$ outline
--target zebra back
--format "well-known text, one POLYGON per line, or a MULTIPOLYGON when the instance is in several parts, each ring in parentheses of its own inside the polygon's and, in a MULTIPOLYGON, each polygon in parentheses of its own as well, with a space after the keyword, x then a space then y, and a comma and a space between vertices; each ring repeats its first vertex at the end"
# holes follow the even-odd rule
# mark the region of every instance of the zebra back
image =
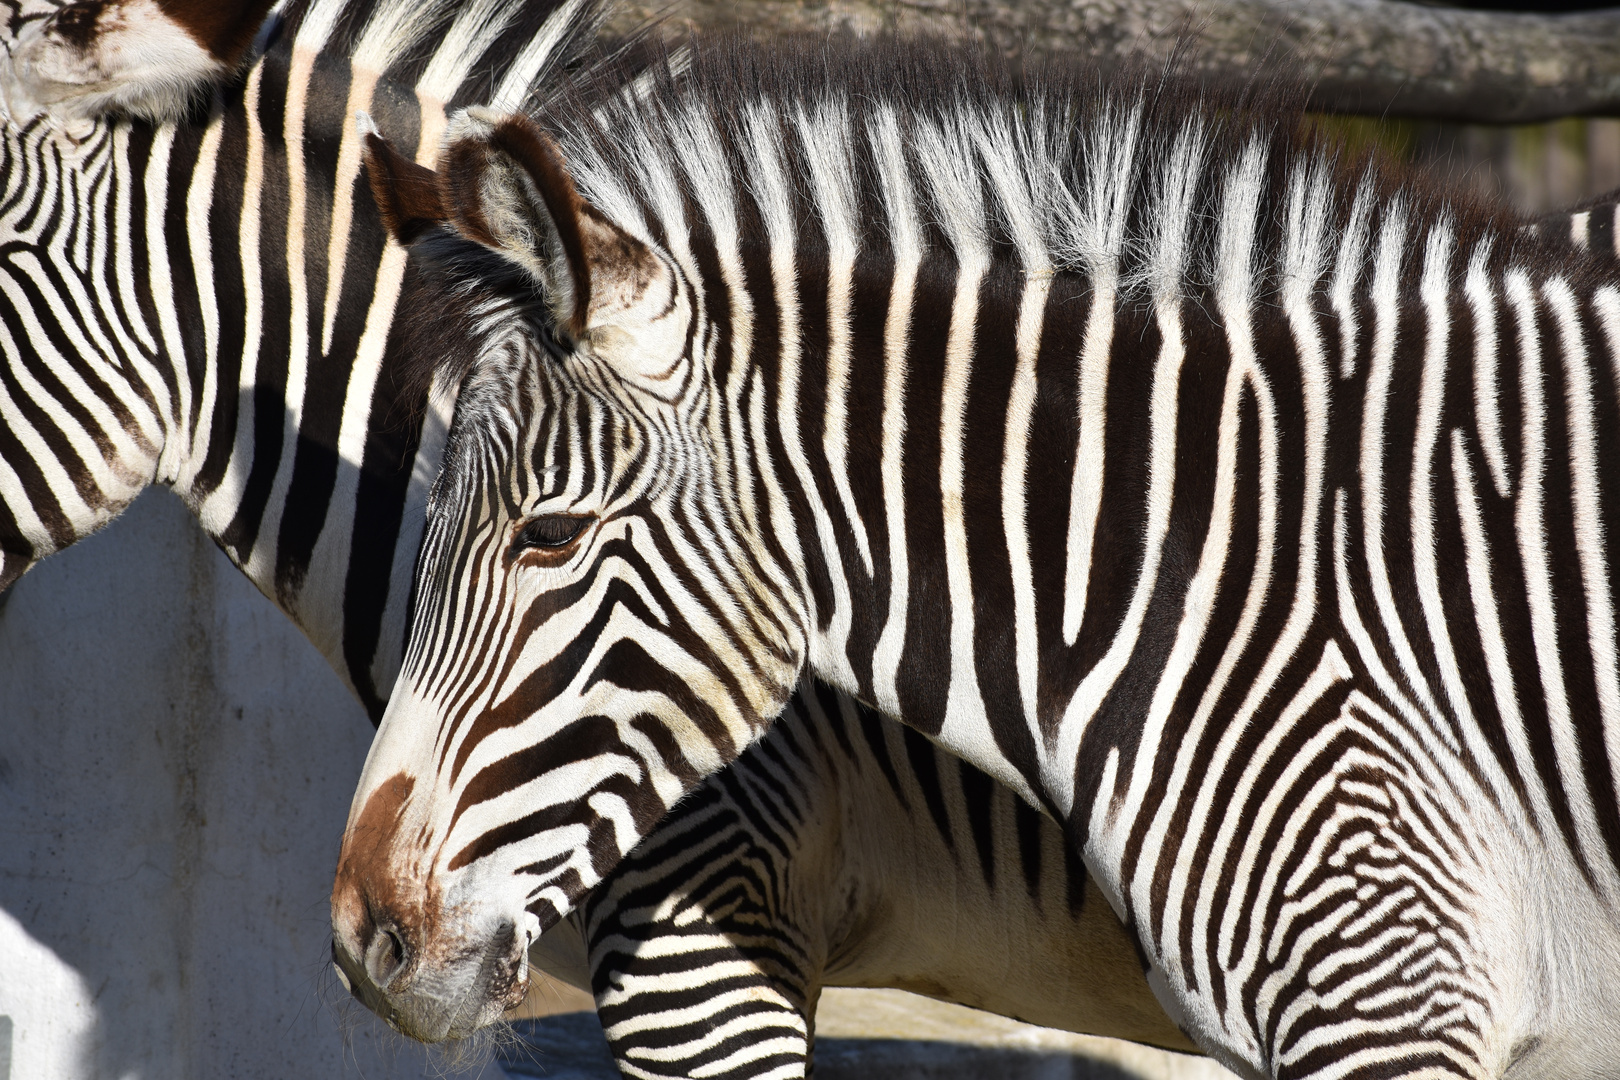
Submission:
POLYGON ((1583 251, 1606 263, 1620 262, 1620 233, 1616 229, 1616 216, 1620 203, 1620 191, 1614 191, 1596 197, 1573 209, 1544 215, 1533 222, 1531 228, 1537 238, 1558 247, 1574 251, 1583 251))

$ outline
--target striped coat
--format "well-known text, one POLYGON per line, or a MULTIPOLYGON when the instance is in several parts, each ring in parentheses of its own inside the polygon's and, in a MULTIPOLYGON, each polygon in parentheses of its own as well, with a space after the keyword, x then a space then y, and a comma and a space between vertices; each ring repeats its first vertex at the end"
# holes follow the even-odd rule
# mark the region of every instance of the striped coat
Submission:
MULTIPOLYGON (((88 32, 60 18, 34 22, 11 51, 3 181, 5 373, 0 383, 0 542, 7 576, 108 521, 151 480, 171 484, 246 575, 289 614, 378 717, 401 659, 409 574, 456 384, 442 380, 429 401, 436 332, 448 305, 434 273, 388 243, 363 182, 352 110, 365 107, 394 132, 417 131, 418 156, 432 158, 447 102, 521 96, 548 78, 597 18, 591 5, 484 4, 465 7, 329 2, 294 6, 266 27, 247 71, 233 75, 262 7, 245 6, 218 55, 201 50, 187 66, 117 65, 143 55, 119 35, 170 36, 180 56, 206 27, 121 21, 106 7, 88 32), (92 93, 66 75, 100 70, 92 93)), ((978 774, 839 697, 795 700, 778 736, 707 786, 592 899, 588 919, 537 942, 535 958, 599 993, 615 1050, 627 1069, 649 1075, 707 1075, 760 1076, 807 1069, 816 995, 822 985, 903 985, 1044 1022, 1187 1046, 1150 996, 1129 938, 1077 859, 1065 857, 1056 827, 978 774), (1010 969, 1046 971, 1042 987, 995 976, 986 952, 1010 969), (987 928, 977 945, 943 930, 958 921, 987 928), (968 794, 998 807, 988 821, 969 821, 968 794), (735 944, 744 925, 769 947, 735 944)))
POLYGON ((1538 244, 1510 216, 1317 142, 1284 111, 1153 82, 1109 85, 1082 71, 1011 89, 957 54, 849 45, 832 50, 713 48, 629 103, 586 94, 548 107, 543 123, 476 109, 455 122, 432 184, 460 232, 527 276, 507 281, 468 266, 464 288, 485 290, 478 323, 443 367, 466 377, 419 564, 413 642, 352 810, 332 906, 340 961, 385 1007, 427 1030, 509 993, 520 944, 570 910, 677 801, 769 723, 804 669, 882 708, 1051 810, 1130 924, 1161 1002, 1205 1050, 1250 1076, 1597 1075, 1620 1055, 1620 889, 1615 636, 1608 577, 1620 295, 1605 264, 1538 244))

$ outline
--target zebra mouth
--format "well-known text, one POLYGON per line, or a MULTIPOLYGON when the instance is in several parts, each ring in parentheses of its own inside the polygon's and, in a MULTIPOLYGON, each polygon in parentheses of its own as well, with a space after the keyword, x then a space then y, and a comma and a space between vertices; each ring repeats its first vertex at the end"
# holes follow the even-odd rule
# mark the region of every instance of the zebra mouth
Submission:
POLYGON ((400 1033, 426 1043, 464 1038, 499 1019, 504 1012, 522 1002, 528 989, 526 937, 511 920, 502 920, 484 945, 458 949, 441 962, 410 950, 398 929, 382 923, 375 925, 360 960, 342 939, 344 935, 334 935, 332 954, 338 977, 350 994, 400 1033))

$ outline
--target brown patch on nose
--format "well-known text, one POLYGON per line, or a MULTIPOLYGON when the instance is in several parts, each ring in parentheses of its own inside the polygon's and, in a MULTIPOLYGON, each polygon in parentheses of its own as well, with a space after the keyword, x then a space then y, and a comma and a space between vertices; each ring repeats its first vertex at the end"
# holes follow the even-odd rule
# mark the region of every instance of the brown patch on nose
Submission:
POLYGON ((467 907, 446 911, 442 884, 434 873, 444 848, 431 839, 434 830, 420 826, 421 806, 412 802, 415 780, 403 770, 383 781, 365 798, 344 837, 332 894, 333 958, 354 996, 404 1034, 428 1042, 464 1037, 522 998, 526 983, 526 938, 510 918, 467 919, 467 907))
POLYGON ((422 943, 436 939, 440 905, 437 888, 431 878, 431 856, 425 851, 410 851, 408 843, 401 835, 405 811, 414 788, 414 779, 402 771, 385 781, 372 792, 344 838, 332 895, 334 926, 340 928, 358 950, 360 960, 377 934, 386 934, 402 945, 398 975, 420 956, 422 943))

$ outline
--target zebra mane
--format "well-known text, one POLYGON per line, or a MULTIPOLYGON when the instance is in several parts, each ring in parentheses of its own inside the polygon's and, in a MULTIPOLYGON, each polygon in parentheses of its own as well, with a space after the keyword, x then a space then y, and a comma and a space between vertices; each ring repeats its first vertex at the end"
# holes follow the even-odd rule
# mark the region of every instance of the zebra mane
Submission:
POLYGON ((612 9, 610 0, 334 0, 293 0, 287 5, 271 52, 300 50, 348 57, 354 69, 374 75, 381 80, 411 87, 451 108, 486 102, 511 110, 527 109, 564 67, 579 62, 612 9))
POLYGON ((787 239, 804 258, 849 256, 828 247, 884 245, 898 259, 935 251, 1027 274, 1107 274, 1122 298, 1197 293, 1211 286, 1225 201, 1239 196, 1259 201, 1256 272, 1273 277, 1291 176, 1302 178, 1330 201, 1329 226, 1349 228, 1358 196, 1377 208, 1397 200, 1410 221, 1447 217, 1461 240, 1484 229, 1509 233, 1523 222, 1511 210, 1417 173, 1370 148, 1352 152, 1321 131, 1302 109, 1309 92, 1280 77, 1238 85, 1210 83, 1171 68, 1104 71, 1082 61, 1061 60, 1016 74, 980 51, 937 41, 790 38, 761 45, 726 37, 698 44, 680 68, 657 68, 643 76, 635 94, 602 89, 629 84, 633 71, 560 95, 535 118, 557 137, 581 194, 627 230, 668 250, 704 234, 746 247, 787 239))
MULTIPOLYGON (((263 58, 286 70, 298 56, 332 58, 341 79, 373 78, 382 94, 414 91, 426 112, 437 102, 445 112, 474 103, 495 102, 508 109, 526 109, 554 90, 565 71, 588 67, 598 31, 610 12, 612 0, 290 0, 266 36, 263 58)), ((437 372, 430 358, 448 345, 444 324, 456 325, 462 304, 459 291, 449 286, 441 311, 401 311, 396 322, 404 359, 392 369, 396 402, 412 402, 389 421, 409 427, 418 422, 437 372)), ((355 153, 339 152, 338 199, 349 200, 361 189, 357 118, 348 110, 325 114, 343 126, 341 138, 355 153)), ((330 297, 326 306, 328 333, 336 306, 330 297)), ((427 149, 436 146, 436 135, 424 125, 427 149)), ((422 267, 428 275, 441 272, 432 264, 422 267)), ((499 281, 502 275, 491 273, 480 280, 499 281)))

